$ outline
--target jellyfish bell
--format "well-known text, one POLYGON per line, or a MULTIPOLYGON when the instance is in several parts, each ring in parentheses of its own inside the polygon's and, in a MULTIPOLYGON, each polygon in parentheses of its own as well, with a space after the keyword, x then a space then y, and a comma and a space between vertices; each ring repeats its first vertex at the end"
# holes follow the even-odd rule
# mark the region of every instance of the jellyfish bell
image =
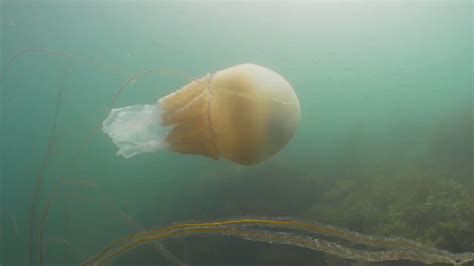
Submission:
POLYGON ((201 155, 216 159, 223 158, 239 164, 247 165, 259 163, 279 152, 293 138, 299 123, 301 111, 299 101, 292 87, 282 76, 267 68, 254 64, 240 64, 207 75, 186 85, 174 92, 159 99, 154 105, 134 105, 110 110, 110 114, 103 122, 103 131, 110 136, 119 149, 118 154, 128 158, 137 154, 164 149, 179 153, 201 155))

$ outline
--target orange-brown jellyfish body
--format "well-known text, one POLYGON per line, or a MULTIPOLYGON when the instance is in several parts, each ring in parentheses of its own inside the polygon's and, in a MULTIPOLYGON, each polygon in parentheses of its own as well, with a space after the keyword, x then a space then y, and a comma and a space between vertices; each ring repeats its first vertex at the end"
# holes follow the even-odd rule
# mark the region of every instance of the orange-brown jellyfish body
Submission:
POLYGON ((215 159, 223 158, 239 164, 247 165, 259 163, 280 151, 293 138, 299 123, 301 110, 298 98, 292 87, 282 76, 267 68, 254 64, 240 64, 205 76, 158 100, 155 105, 136 105, 112 110, 111 114, 104 122, 104 132, 110 136, 120 149, 118 153, 127 158, 139 153, 153 151, 164 148, 178 153, 202 155, 215 159))

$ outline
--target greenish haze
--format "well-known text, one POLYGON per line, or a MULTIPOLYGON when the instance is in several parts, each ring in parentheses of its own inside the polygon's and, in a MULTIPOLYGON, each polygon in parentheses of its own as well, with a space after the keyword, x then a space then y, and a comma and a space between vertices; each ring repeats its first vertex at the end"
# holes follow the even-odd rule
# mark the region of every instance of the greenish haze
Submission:
MULTIPOLYGON (((94 255, 111 241, 144 228, 150 229, 178 222, 209 220, 249 215, 302 218, 370 234, 391 237, 400 236, 454 252, 474 251, 474 134, 472 63, 473 6, 470 0, 408 1, 335 1, 291 2, 263 1, 256 2, 78 1, 50 1, 2 0, 0 4, 0 57, 3 74, 0 86, 0 114, 1 128, 0 157, 0 265, 23 265, 27 264, 30 211, 37 179, 44 160, 60 90, 62 94, 52 154, 45 165, 35 228, 33 265, 39 265, 39 228, 48 200, 52 200, 45 225, 44 238, 44 265, 76 265, 94 255), (302 119, 296 137, 279 154, 257 166, 243 167, 221 160, 163 152, 140 155, 127 160, 116 156, 116 147, 97 127, 108 113, 114 94, 129 76, 151 68, 178 70, 196 77, 246 61, 272 68, 290 81, 299 96, 302 108, 302 119), (36 51, 28 52, 9 62, 20 51, 32 48, 53 50, 76 57, 59 56, 36 51), (108 67, 90 61, 113 65, 108 67)), ((215 236, 165 240, 163 244, 174 256, 191 265, 366 265, 295 247, 264 244, 215 236)), ((177 75, 163 74, 138 80, 121 95, 116 106, 151 103, 188 82, 177 75)), ((114 265, 176 265, 159 254, 155 246, 149 245, 126 254, 114 261, 114 265)), ((417 265, 404 261, 370 265, 417 265)))

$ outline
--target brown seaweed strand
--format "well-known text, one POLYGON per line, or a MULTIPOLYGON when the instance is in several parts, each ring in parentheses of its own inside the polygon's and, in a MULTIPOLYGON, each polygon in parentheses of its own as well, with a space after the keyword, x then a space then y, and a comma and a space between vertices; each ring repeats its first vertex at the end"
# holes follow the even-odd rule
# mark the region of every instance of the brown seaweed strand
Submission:
MULTIPOLYGON (((250 219, 220 221, 206 223, 188 224, 179 224, 146 233, 136 234, 126 238, 114 242, 93 258, 83 264, 86 265, 101 265, 114 257, 124 253, 128 250, 153 240, 163 239, 173 237, 203 233, 213 233, 241 238, 248 240, 297 246, 323 252, 345 258, 354 260, 372 262, 398 260, 408 260, 422 262, 427 264, 438 263, 442 263, 454 265, 461 265, 474 260, 474 253, 465 253, 457 254, 446 251, 432 249, 420 248, 421 245, 412 245, 417 242, 412 242, 411 245, 376 251, 371 251, 348 248, 335 243, 319 239, 295 232, 280 232, 273 230, 268 230, 268 228, 285 228, 294 229, 298 228, 305 232, 314 232, 310 224, 291 220, 286 221, 275 219, 250 219), (256 230, 253 226, 257 226, 264 229, 256 230)), ((359 240, 355 236, 360 234, 345 229, 328 226, 330 230, 343 232, 344 239, 357 243, 359 240)), ((384 240, 390 241, 394 239, 379 238, 375 243, 370 243, 374 246, 383 247, 384 240)))
POLYGON ((0 74, 0 84, 4 80, 6 75, 15 61, 19 58, 27 54, 32 53, 42 53, 51 56, 59 56, 64 58, 68 58, 78 62, 83 63, 95 65, 101 68, 110 72, 124 75, 126 72, 114 65, 102 63, 93 59, 83 57, 58 51, 40 48, 31 48, 29 49, 25 49, 20 51, 11 57, 5 64, 0 74))
MULTIPOLYGON (((170 70, 162 69, 150 69, 152 70, 147 70, 134 75, 130 76, 126 81, 115 93, 112 99, 111 105, 104 119, 105 119, 108 114, 114 108, 117 101, 123 92, 132 84, 141 78, 161 73, 161 74, 166 73, 180 75, 179 73, 170 70)), ((95 134, 100 130, 101 126, 101 121, 92 130, 88 136, 83 141, 83 145, 80 146, 83 148, 88 147, 90 142, 95 134)), ((76 166, 77 162, 83 150, 79 150, 75 155, 70 162, 70 167, 67 169, 72 169, 76 166)), ((32 241, 33 232, 30 232, 31 236, 30 253, 29 259, 32 255, 32 241)), ((53 189, 55 191, 60 189, 61 184, 59 181, 53 189)), ((55 197, 55 193, 53 193, 49 198, 48 202, 51 202, 52 197, 55 197)), ((46 217, 48 214, 45 209, 44 214, 46 217)), ((170 252, 165 250, 163 245, 163 252, 170 252)), ((44 223, 48 222, 47 219, 44 219, 44 223)), ((186 76, 186 78, 192 79, 192 77, 186 76)), ((62 177, 61 176, 60 179, 68 180, 62 177)), ((47 226, 44 224, 43 227, 47 226)), ((31 259, 30 264, 31 266, 31 259)), ((32 228, 29 229, 32 230, 32 228)))
POLYGON ((42 216, 41 222, 40 235, 40 265, 43 266, 44 266, 44 243, 45 227, 47 216, 52 202, 50 199, 47 204, 44 212, 42 216))
MULTIPOLYGON (((115 208, 118 212, 118 213, 128 225, 131 228, 139 232, 145 232, 145 229, 133 218, 124 211, 121 206, 120 206, 112 200, 111 196, 104 197, 107 195, 104 191, 100 191, 100 188, 97 188, 100 195, 104 196, 103 199, 109 207, 115 208)), ((175 265, 182 266, 187 266, 187 264, 177 257, 167 249, 162 243, 158 241, 154 241, 152 246, 156 251, 166 259, 171 262, 175 265)))
POLYGON ((49 162, 53 154, 53 148, 55 143, 55 139, 57 128, 59 113, 61 105, 63 98, 63 93, 65 89, 65 82, 70 70, 70 66, 68 66, 59 87, 58 94, 56 100, 55 110, 53 116, 53 122, 48 139, 47 147, 47 151, 43 157, 43 161, 36 177, 36 180, 34 188, 34 193, 31 205, 29 221, 30 223, 29 229, 28 246, 29 253, 28 260, 28 264, 32 265, 33 257, 33 243, 35 228, 34 230, 37 213, 37 209, 39 204, 45 172, 49 164, 49 162))

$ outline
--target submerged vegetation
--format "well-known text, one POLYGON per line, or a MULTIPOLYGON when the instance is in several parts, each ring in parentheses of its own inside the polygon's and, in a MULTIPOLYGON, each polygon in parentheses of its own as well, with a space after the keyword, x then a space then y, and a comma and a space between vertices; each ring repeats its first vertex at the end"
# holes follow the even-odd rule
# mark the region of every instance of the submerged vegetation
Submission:
POLYGON ((113 258, 135 247, 149 242, 173 237, 197 234, 218 234, 240 238, 248 240, 266 242, 272 244, 280 244, 291 245, 324 252, 329 254, 348 259, 371 262, 404 260, 421 262, 429 264, 438 263, 444 263, 454 265, 462 265, 474 261, 474 253, 455 254, 401 238, 384 238, 356 233, 340 228, 312 223, 307 223, 295 220, 287 219, 244 218, 239 219, 190 224, 180 224, 153 231, 136 234, 114 242, 83 265, 101 265, 113 258), (378 248, 380 250, 364 250, 347 247, 342 244, 300 233, 316 234, 362 245, 378 248))
POLYGON ((418 156, 424 159, 407 165, 393 165, 394 159, 372 168, 370 164, 364 169, 353 168, 354 177, 335 180, 323 193, 308 213, 309 217, 322 217, 325 222, 347 227, 368 233, 386 236, 400 236, 420 241, 437 247, 459 252, 474 250, 474 200, 472 134, 473 122, 472 115, 464 110, 454 116, 446 117, 443 123, 434 126, 435 132, 427 142, 426 151, 418 156), (387 173, 383 167, 392 170, 387 173))
MULTIPOLYGON (((241 169, 223 177, 219 174, 210 174, 183 192, 186 196, 174 201, 179 210, 174 212, 181 220, 213 218, 218 219, 224 216, 247 215, 257 215, 303 217, 307 220, 330 224, 373 235, 387 237, 404 237, 434 247, 460 253, 474 250, 474 188, 472 184, 472 153, 469 146, 472 126, 472 122, 464 111, 445 120, 449 123, 449 130, 434 130, 435 134, 426 140, 426 149, 420 149, 418 156, 424 159, 408 163, 398 164, 396 159, 388 157, 383 161, 360 157, 356 158, 364 164, 351 164, 351 168, 319 168, 310 174, 299 168, 293 168, 286 161, 275 160, 268 166, 255 169, 241 169), (438 149, 437 145, 443 145, 444 154, 432 153, 432 149, 438 149), (448 174, 440 169, 449 165, 455 165, 448 174), (201 202, 201 206, 195 206, 191 202, 201 202), (452 132, 457 132, 456 137, 452 138, 452 132), (451 123, 459 119, 459 123, 451 123)), ((318 261, 323 265, 350 265, 350 262, 334 258, 315 256, 289 249, 287 257, 281 253, 283 248, 275 248, 267 246, 252 246, 256 250, 253 256, 264 258, 258 265, 271 265, 270 261, 277 264, 290 257, 294 265, 305 265, 311 261, 318 261), (306 259, 299 258, 296 254, 304 254, 306 259)), ((198 249, 186 252, 190 262, 196 260, 204 264, 210 262, 195 257, 209 254, 205 251, 198 249)), ((183 246, 195 247, 190 240, 169 240, 172 247, 183 246)), ((385 262, 374 265, 421 265, 414 262, 385 262)), ((224 248, 211 245, 209 252, 214 254, 214 258, 218 261, 215 249, 222 253, 224 248)), ((433 125, 434 128, 446 128, 446 125, 433 125)), ((160 196, 157 202, 168 200, 160 196)), ((208 240, 212 243, 220 240, 216 238, 208 240)), ((410 149, 410 145, 401 148, 410 149)), ((160 220, 164 223, 173 221, 160 220)))
MULTIPOLYGON (((347 142, 346 148, 337 152, 343 155, 334 164, 318 162, 315 158, 308 157, 301 161, 277 158, 267 164, 253 168, 226 168, 221 173, 212 169, 197 176, 183 186, 167 187, 168 193, 156 193, 152 200, 135 209, 135 216, 142 218, 135 222, 119 205, 116 199, 107 200, 106 204, 99 204, 107 194, 106 189, 98 189, 96 184, 81 179, 80 169, 75 177, 46 171, 53 153, 47 150, 45 165, 37 178, 49 184, 45 194, 37 184, 34 200, 30 219, 36 235, 30 237, 38 244, 32 244, 33 262, 48 265, 50 261, 58 261, 56 250, 66 250, 64 259, 67 263, 83 261, 97 251, 86 248, 88 242, 80 235, 74 235, 69 239, 62 229, 55 228, 64 220, 71 222, 73 215, 80 216, 81 212, 91 217, 79 217, 91 223, 97 222, 88 211, 98 205, 115 215, 106 218, 120 220, 132 229, 120 231, 122 235, 146 230, 139 224, 146 224, 150 227, 182 220, 212 220, 245 215, 298 217, 389 239, 400 237, 417 241, 425 246, 460 253, 474 251, 474 194, 472 166, 472 114, 463 110, 432 126, 432 135, 427 136, 411 157, 419 160, 398 160, 401 154, 387 149, 384 159, 375 159, 377 153, 366 149, 361 141, 364 133, 353 134, 347 142), (70 214, 74 198, 86 198, 87 204, 78 204, 74 214, 70 214), (83 187, 72 193, 65 188, 68 182, 72 186, 83 187), (75 253, 74 258, 68 257, 69 253, 75 253), (35 253, 41 256, 38 260, 35 253)), ((164 265, 185 265, 185 263, 170 263, 179 260, 207 265, 214 263, 234 261, 234 257, 228 257, 230 250, 237 250, 242 263, 256 263, 260 265, 273 265, 287 261, 293 265, 307 265, 315 260, 323 265, 358 265, 349 260, 356 258, 335 252, 329 253, 346 259, 320 253, 311 254, 296 248, 287 246, 279 247, 211 236, 207 238, 183 239, 171 239, 164 242, 166 248, 159 243, 153 249, 135 250, 119 258, 120 262, 144 262, 156 257, 157 252, 172 259, 157 260, 164 265)), ((278 233, 271 230, 260 232, 247 231, 248 226, 242 225, 236 228, 221 227, 219 232, 201 228, 196 233, 214 233, 270 243, 282 243, 308 247, 311 240, 278 233)), ((374 265, 418 265, 422 262, 447 262, 411 259, 415 262, 379 262, 374 265)), ((113 104, 123 90, 149 71, 128 78, 112 100, 113 104)), ((141 233, 136 233, 141 244, 153 240, 141 233)), ((416 140, 397 149, 409 151, 416 140)), ((62 86, 55 105, 61 108, 62 86)), ((71 164, 79 168, 81 163, 79 159, 71 164)), ((359 248, 358 244, 350 243, 348 248, 359 248)), ((55 121, 51 135, 55 137, 55 121)), ((155 239, 166 239, 162 234, 155 239)), ((399 254, 400 259, 410 259, 399 254)), ((56 121, 58 109, 53 117, 56 121)), ((90 149, 87 144, 82 149, 90 149)), ((51 141, 48 146, 55 147, 51 141)))
POLYGON ((444 248, 459 252, 473 250, 474 228, 471 222, 474 218, 474 210, 472 189, 453 179, 449 179, 426 177, 413 177, 387 180, 365 178, 361 180, 365 185, 360 185, 353 181, 341 181, 335 184, 334 188, 323 195, 321 201, 314 205, 308 213, 310 217, 324 217, 324 221, 331 224, 335 224, 378 235, 391 236, 400 236, 420 241, 440 248, 444 248))
MULTIPOLYGON (((0 265, 79 265, 87 261, 117 265, 208 266, 421 266, 427 263, 440 266, 458 263, 471 266, 474 249, 474 122, 472 88, 472 1, 274 1, 200 1, 85 1, 26 1, 1 0, 0 98, 1 149, 0 164, 0 265), (295 90, 301 104, 301 120, 295 136, 282 152, 257 165, 246 168, 227 161, 165 153, 147 153, 126 160, 117 156, 113 143, 100 129, 112 108, 153 103, 204 74, 246 62, 265 65, 283 75, 295 90)), ((202 86, 203 105, 210 111, 208 79, 202 86)), ((264 129, 282 126, 265 118, 256 131, 267 134, 264 129)), ((236 137, 245 136, 245 123, 231 131, 236 137)), ((208 117, 198 124, 215 136, 208 117)), ((257 109, 267 118, 268 102, 257 109)), ((235 104, 235 114, 242 112, 243 104, 235 104)), ((190 107, 202 102, 193 100, 185 104, 190 107)), ((186 112, 191 118, 200 113, 186 112)), ((243 146, 255 147, 247 140, 243 146)), ((285 136, 271 135, 278 140, 285 136)))

